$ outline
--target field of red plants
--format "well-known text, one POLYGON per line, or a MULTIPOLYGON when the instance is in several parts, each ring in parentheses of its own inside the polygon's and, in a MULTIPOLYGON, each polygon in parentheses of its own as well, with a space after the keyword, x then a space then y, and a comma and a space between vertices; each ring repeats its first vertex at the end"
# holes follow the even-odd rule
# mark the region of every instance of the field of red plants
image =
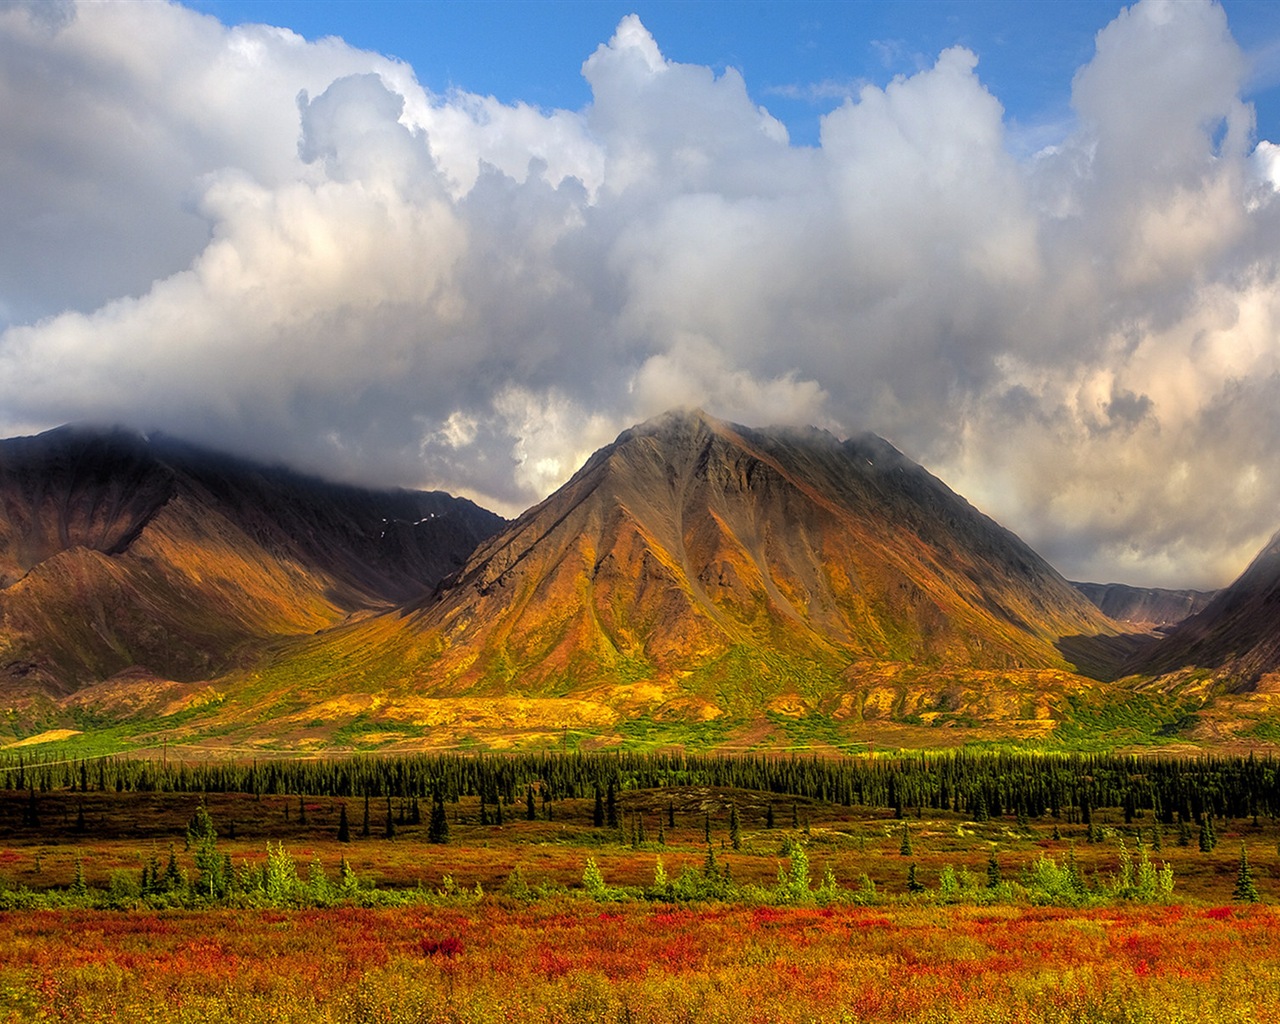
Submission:
POLYGON ((240 792, 123 791, 78 785, 0 789, 0 1021, 313 1022, 891 1022, 999 1024, 1173 1024, 1280 1021, 1280 824, 1269 812, 1202 818, 1198 836, 1188 823, 1161 824, 1148 809, 1094 805, 1088 825, 1072 814, 976 816, 954 809, 853 806, 737 788, 682 784, 619 793, 615 826, 597 823, 598 801, 584 795, 537 807, 531 794, 502 805, 466 793, 449 802, 447 841, 430 841, 430 815, 410 800, 240 792))
POLYGON ((1086 911, 1026 907, 858 908, 625 905, 610 907, 569 897, 526 905, 492 898, 476 906, 292 911, 216 911, 166 913, 42 912, 0 914, 0 1021, 474 1022, 509 1021, 800 1022, 804 1021, 1123 1022, 1262 1022, 1280 1019, 1280 916, 1268 908, 1113 907, 1086 911))

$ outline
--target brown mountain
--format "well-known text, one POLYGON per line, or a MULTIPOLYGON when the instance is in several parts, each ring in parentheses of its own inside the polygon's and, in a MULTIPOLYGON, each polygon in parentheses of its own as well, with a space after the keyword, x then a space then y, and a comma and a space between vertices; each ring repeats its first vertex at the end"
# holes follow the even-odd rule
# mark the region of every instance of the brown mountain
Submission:
POLYGON ((937 694, 958 679, 1004 679, 1017 672, 1068 673, 1057 643, 1063 636, 1115 634, 1115 626, 1033 551, 881 439, 868 434, 845 442, 817 430, 756 430, 682 412, 638 425, 595 454, 567 484, 486 542, 432 596, 393 621, 385 616, 320 638, 280 674, 289 678, 305 660, 336 665, 335 687, 388 686, 402 694, 435 698, 569 698, 692 718, 810 711, 857 716, 879 714, 868 688, 906 672, 930 674, 930 701, 967 701, 937 694))
POLYGON ((1201 611, 1217 593, 1192 590, 1135 587, 1116 583, 1102 584, 1083 582, 1072 582, 1073 586, 1113 620, 1142 629, 1153 630, 1164 630, 1201 611))
POLYGON ((149 439, 126 431, 65 427, 37 436, 0 441, 0 689, 10 694, 64 694, 127 670, 174 680, 205 679, 225 671, 258 641, 325 629, 355 613, 378 610, 417 597, 459 566, 476 544, 504 524, 499 517, 443 493, 368 490, 339 485, 215 454, 164 438, 149 439))
POLYGON ((1164 640, 1143 652, 1125 667, 1131 672, 1166 677, 1164 681, 1172 686, 1190 683, 1220 691, 1248 692, 1259 689, 1280 690, 1280 628, 1280 533, 1276 534, 1236 581, 1220 592, 1199 612, 1176 626, 1164 640))

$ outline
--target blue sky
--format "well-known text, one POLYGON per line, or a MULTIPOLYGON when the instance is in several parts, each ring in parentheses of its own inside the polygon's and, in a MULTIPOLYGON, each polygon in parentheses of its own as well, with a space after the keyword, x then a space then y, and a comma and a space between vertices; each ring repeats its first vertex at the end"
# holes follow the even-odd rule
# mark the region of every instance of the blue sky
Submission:
POLYGON ((70 421, 118 422, 356 483, 442 488, 512 516, 547 495, 624 428, 675 406, 697 406, 732 422, 877 432, 1027 541, 1071 578, 1171 586, 1223 586, 1280 527, 1280 3, 1142 0, 1136 3, 496 3, 0 0, 0 433, 28 433, 70 421))
MULTIPOLYGON (((1095 36, 1125 6, 1112 0, 904 0, 844 2, 617 2, 602 0, 572 2, 429 0, 198 0, 189 5, 231 23, 258 22, 287 27, 310 39, 335 34, 353 45, 400 58, 412 65, 421 84, 440 94, 453 87, 546 107, 581 108, 591 96, 578 68, 626 14, 637 13, 670 60, 742 71, 751 96, 787 125, 794 144, 816 144, 819 116, 842 102, 839 94, 865 82, 882 86, 898 74, 912 74, 953 44, 967 47, 979 55, 979 76, 1002 102, 1018 139, 1027 145, 1056 136, 1069 118, 1071 76, 1092 56, 1095 36)), ((1260 137, 1280 138, 1280 4, 1270 0, 1228 0, 1224 5, 1233 34, 1257 67, 1246 97, 1256 106, 1260 137)))

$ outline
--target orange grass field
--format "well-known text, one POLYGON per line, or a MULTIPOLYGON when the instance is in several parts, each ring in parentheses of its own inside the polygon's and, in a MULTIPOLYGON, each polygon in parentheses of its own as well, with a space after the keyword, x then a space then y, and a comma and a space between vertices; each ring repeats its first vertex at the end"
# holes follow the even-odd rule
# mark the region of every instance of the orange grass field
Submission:
MULTIPOLYGON (((889 812, 774 797, 777 828, 765 826, 768 797, 746 791, 675 787, 625 793, 624 815, 647 818, 649 839, 634 849, 625 831, 593 829, 589 800, 559 801, 554 820, 525 821, 515 805, 502 826, 481 825, 475 797, 453 805, 450 844, 426 844, 423 825, 398 825, 394 839, 383 836, 384 803, 373 802, 371 835, 338 844, 335 828, 343 801, 327 797, 51 792, 41 797, 41 827, 0 832, 0 892, 65 893, 80 869, 89 892, 80 909, 25 909, 0 912, 0 1021, 223 1022, 486 1022, 490 1021, 729 1022, 1268 1022, 1280 1021, 1280 914, 1269 904, 1280 892, 1277 822, 1225 821, 1216 851, 1204 853, 1166 828, 1151 859, 1174 869, 1174 893, 1152 903, 1100 897, 1087 907, 1036 906, 1025 888, 981 906, 989 856, 997 850, 1004 878, 1015 883, 1038 858, 1075 856, 1086 879, 1101 893, 1139 837, 1155 840, 1156 827, 1148 816, 1126 826, 1115 809, 1094 816, 1106 838, 1090 844, 1081 825, 1042 819, 1019 825, 1009 818, 978 823, 946 811, 907 816, 912 853, 901 853, 903 823, 889 812), (203 799, 219 829, 218 849, 248 873, 266 865, 266 843, 284 844, 304 879, 312 862, 334 879, 343 857, 354 867, 363 892, 408 899, 407 906, 186 907, 158 910, 137 899, 124 909, 84 909, 173 847, 184 873, 194 878, 193 851, 183 849, 185 824, 203 799), (708 826, 717 858, 748 898, 738 902, 665 902, 648 893, 659 857, 671 877, 703 866, 708 826), (790 842, 802 844, 813 872, 814 898, 796 906, 769 902, 790 842), (1249 852, 1263 904, 1231 902, 1241 843, 1249 852), (596 861, 610 891, 603 899, 584 892, 584 864, 596 861), (950 868, 967 887, 950 906, 940 898, 939 880, 950 868), (740 849, 729 846, 726 811, 733 805, 743 817, 740 849), (863 873, 878 887, 873 906, 860 906, 852 896, 863 873), (526 901, 504 893, 516 868, 533 890, 526 901), (840 892, 824 906, 816 887, 830 867, 840 892), (925 891, 911 896, 905 885, 908 863, 916 864, 925 891), (669 813, 676 819, 657 844, 653 835, 669 813)), ((15 821, 25 794, 0 790, 4 821, 15 821)), ((353 830, 361 824, 362 803, 346 801, 353 830)))
POLYGON ((733 1022, 875 1021, 1056 1022, 1280 1021, 1280 917, 1270 908, 1111 907, 1085 911, 1011 906, 859 908, 623 905, 608 907, 566 898, 524 906, 492 898, 475 907, 135 913, 41 911, 0 915, 0 1018, 6 1021, 251 1022, 576 1021, 733 1022))

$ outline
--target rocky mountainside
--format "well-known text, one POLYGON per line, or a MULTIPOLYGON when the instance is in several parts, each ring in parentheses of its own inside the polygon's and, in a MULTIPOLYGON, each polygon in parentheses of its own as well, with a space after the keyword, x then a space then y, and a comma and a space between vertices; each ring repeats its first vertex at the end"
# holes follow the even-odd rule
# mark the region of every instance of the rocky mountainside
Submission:
POLYGON ((1126 666, 1129 672, 1162 677, 1167 685, 1191 684, 1221 691, 1247 692, 1259 689, 1278 690, 1280 685, 1280 636, 1280 533, 1276 534, 1235 582, 1215 595, 1201 611, 1177 625, 1162 642, 1146 650, 1126 666))
POLYGON ((1140 629, 1162 630, 1200 612, 1218 592, 1136 587, 1115 583, 1105 584, 1073 582, 1073 586, 1111 619, 1140 629))
POLYGON ((1115 633, 1115 626, 1034 552, 881 439, 868 435, 842 442, 819 430, 752 430, 696 413, 671 413, 635 428, 595 454, 567 484, 486 542, 398 627, 397 651, 413 646, 416 684, 435 693, 568 694, 647 685, 709 713, 797 697, 819 706, 842 690, 858 666, 885 663, 986 670, 1068 668, 1056 645, 1063 636, 1115 633))
POLYGON ((65 694, 126 670, 179 680, 205 679, 227 669, 254 640, 323 630, 357 612, 377 610, 414 599, 460 565, 477 543, 504 525, 499 517, 443 493, 362 490, 211 453, 165 438, 150 439, 125 431, 66 427, 36 436, 0 441, 0 687, 9 693, 65 694))

